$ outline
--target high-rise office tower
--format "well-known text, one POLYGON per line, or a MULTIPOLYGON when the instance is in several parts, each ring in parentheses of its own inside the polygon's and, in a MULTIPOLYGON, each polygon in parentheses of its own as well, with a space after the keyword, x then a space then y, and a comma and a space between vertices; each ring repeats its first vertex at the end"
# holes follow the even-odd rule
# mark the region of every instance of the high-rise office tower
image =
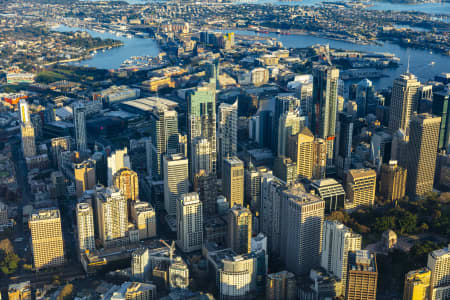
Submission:
POLYGON ((237 255, 239 256, 225 257, 222 261, 223 267, 219 269, 219 291, 220 299, 248 299, 251 291, 255 289, 257 265, 256 258, 251 256, 237 255))
POLYGON ((107 176, 108 186, 112 186, 113 184, 113 178, 116 172, 123 168, 126 168, 131 169, 130 157, 129 157, 127 148, 126 147, 122 150, 117 150, 111 153, 111 154, 107 159, 107 176))
POLYGON ((277 156, 288 156, 288 140, 291 135, 295 135, 301 131, 305 126, 305 117, 299 115, 298 111, 293 112, 287 112, 281 116, 279 120, 277 148, 277 156))
POLYGON ((28 223, 31 235, 34 268, 39 269, 57 266, 64 264, 64 245, 61 224, 60 213, 58 209, 42 209, 38 210, 35 210, 30 216, 28 223))
POLYGON ((223 159, 229 157, 237 155, 237 132, 238 110, 238 101, 236 100, 233 104, 221 103, 218 109, 218 126, 217 131, 218 149, 219 157, 218 157, 220 166, 224 165, 223 164, 223 159))
POLYGON ((313 101, 313 83, 310 81, 311 82, 303 83, 298 87, 297 92, 297 96, 300 100, 300 104, 299 106, 301 110, 302 114, 302 115, 307 116, 308 122, 307 126, 309 126, 312 115, 313 101))
POLYGON ((168 215, 176 215, 176 205, 178 200, 181 195, 188 193, 189 189, 188 168, 188 160, 183 155, 179 154, 174 154, 170 155, 164 155, 163 158, 164 192, 164 207, 168 215))
POLYGON ((52 138, 51 141, 51 150, 53 165, 59 169, 61 168, 61 160, 60 162, 61 156, 61 152, 68 151, 72 150, 71 149, 71 139, 72 138, 70 136, 62 137, 52 138))
POLYGON ((373 86, 371 81, 367 79, 364 79, 358 83, 356 89, 356 98, 355 98, 357 105, 357 116, 362 119, 370 113, 374 114, 376 109, 377 104, 375 96, 375 90, 373 86))
POLYGON ((350 168, 351 160, 352 139, 353 133, 353 119, 352 115, 344 113, 339 113, 338 116, 337 128, 336 137, 336 163, 337 173, 340 178, 344 178, 344 173, 350 168))
POLYGON ((320 266, 320 259, 322 235, 322 225, 324 217, 324 208, 325 202, 316 196, 305 192, 303 186, 299 185, 284 191, 282 195, 281 212, 281 236, 280 240, 281 246, 281 258, 288 270, 298 275, 308 273, 311 269, 320 266))
POLYGON ((96 205, 96 209, 98 228, 98 235, 104 247, 112 247, 120 245, 126 242, 125 239, 128 228, 128 221, 127 202, 123 194, 123 192, 114 188, 104 188, 97 191, 96 205))
POLYGON ((418 90, 420 86, 420 83, 414 75, 410 73, 407 73, 394 80, 391 99, 389 121, 389 129, 394 132, 400 129, 407 133, 407 128, 409 127, 409 123, 412 116, 413 112, 417 110, 419 95, 418 90))
POLYGON ((152 267, 151 262, 149 258, 149 248, 141 247, 131 253, 131 269, 132 279, 134 280, 143 282, 148 280, 150 276, 151 268, 152 267))
POLYGON ((205 138, 198 137, 194 139, 192 149, 192 156, 191 154, 192 159, 191 166, 194 176, 200 173, 200 172, 205 175, 211 174, 211 146, 209 140, 205 138))
POLYGON ((371 149, 370 150, 370 159, 378 172, 380 170, 383 163, 387 164, 391 160, 392 144, 393 139, 392 135, 385 130, 381 129, 375 131, 372 136, 370 144, 371 149))
POLYGON ((178 153, 178 116, 176 111, 168 108, 167 106, 163 104, 155 103, 151 114, 150 123, 151 147, 151 165, 153 178, 158 179, 162 179, 162 155, 169 154, 178 153))
POLYGON ((91 251, 95 249, 95 240, 94 225, 93 210, 91 204, 87 203, 78 203, 76 206, 76 211, 78 242, 79 250, 80 254, 87 250, 91 251))
POLYGON ((379 187, 380 193, 384 198, 387 201, 393 202, 402 199, 405 195, 406 188, 407 170, 397 165, 397 161, 391 161, 387 164, 382 164, 381 171, 379 187))
POLYGON ((35 132, 34 128, 30 122, 26 123, 21 124, 21 130, 22 148, 23 156, 26 158, 36 156, 35 132))
POLYGON ((291 136, 289 141, 289 156, 296 162, 297 166, 297 175, 302 178, 310 179, 313 177, 314 149, 314 137, 310 130, 306 126, 301 132, 294 136, 291 136))
POLYGON ((321 266, 323 268, 338 278, 341 282, 341 286, 345 287, 347 282, 348 260, 348 255, 350 251, 361 250, 362 236, 359 234, 353 233, 349 228, 336 221, 325 221, 323 225, 323 239, 322 243, 321 266))
POLYGON ((344 208, 344 203, 346 198, 346 194, 342 184, 338 183, 335 179, 329 178, 318 180, 314 180, 311 184, 311 188, 315 191, 316 195, 320 197, 321 199, 325 201, 325 214, 327 215, 337 210, 344 208))
POLYGON ((279 156, 275 158, 273 168, 273 174, 282 180, 288 185, 289 185, 297 180, 298 176, 297 175, 297 164, 289 157, 281 156, 279 156))
POLYGON ((313 68, 313 111, 311 123, 311 130, 315 136, 317 136, 326 140, 327 150, 327 168, 334 166, 334 143, 336 127, 337 102, 338 92, 338 88, 339 70, 330 66, 321 65, 313 68))
POLYGON ((254 116, 250 117, 249 124, 249 138, 257 143, 262 147, 271 148, 272 136, 273 112, 265 110, 266 111, 260 111, 254 116))
POLYGON ((287 112, 294 112, 296 108, 300 105, 299 99, 295 97, 288 95, 280 95, 275 98, 275 111, 272 118, 273 123, 272 128, 272 137, 271 148, 273 153, 277 153, 278 149, 278 138, 280 118, 287 112))
POLYGON ((238 254, 250 253, 251 249, 252 223, 252 214, 249 209, 237 204, 230 209, 228 213, 228 246, 234 250, 238 254))
POLYGON ((20 122, 24 124, 30 122, 30 116, 29 107, 27 101, 24 99, 20 99, 19 102, 19 114, 20 122))
POLYGON ((430 293, 429 300, 444 300, 450 298, 450 244, 445 248, 433 251, 428 255, 428 259, 427 266, 431 271, 431 276, 430 293))
POLYGON ((422 196, 433 189, 434 176, 436 163, 439 129, 441 121, 441 117, 434 117, 430 114, 424 113, 412 117, 410 125, 410 132, 405 164, 407 169, 407 173, 406 192, 411 199, 413 199, 417 196, 422 196))
POLYGON ((35 130, 35 136, 38 138, 42 138, 43 136, 43 122, 42 118, 41 113, 34 113, 36 114, 31 114, 30 117, 31 123, 35 130))
POLYGON ((81 197, 84 191, 93 189, 95 187, 96 183, 95 160, 89 159, 79 163, 73 164, 75 184, 76 190, 76 194, 77 198, 81 197))
POLYGON ((261 179, 263 174, 271 174, 273 172, 264 167, 260 167, 256 168, 250 162, 248 169, 245 170, 245 196, 246 200, 250 205, 252 211, 260 211, 261 186, 261 179))
POLYGON ((173 261, 169 267, 168 277, 169 285, 170 289, 188 289, 189 285, 189 269, 187 265, 181 258, 182 257, 177 257, 174 262, 173 261))
POLYGON ((149 202, 138 201, 133 203, 131 213, 133 221, 139 231, 139 239, 141 240, 151 238, 157 236, 156 221, 156 214, 154 209, 149 202))
POLYGON ((266 281, 266 300, 293 300, 297 299, 297 285, 295 276, 293 273, 286 271, 281 271, 277 273, 268 274, 266 281))
POLYGON ((196 174, 196 178, 194 182, 194 189, 199 195, 200 200, 202 203, 204 214, 205 215, 209 214, 214 215, 216 212, 216 202, 218 190, 217 180, 217 176, 214 174, 207 174, 202 170, 200 173, 196 174))
POLYGON ((375 170, 371 169, 353 169, 348 172, 347 176, 346 189, 347 194, 350 204, 349 204, 351 208, 364 207, 369 207, 373 206, 375 201, 376 179, 376 174, 375 170))
MULTIPOLYGON (((187 110, 188 140, 189 144, 188 149, 190 162, 192 163, 193 145, 194 139, 198 137, 206 138, 209 141, 211 154, 210 155, 210 169, 212 173, 216 173, 217 163, 216 125, 216 89, 215 84, 217 83, 213 80, 208 83, 198 87, 186 95, 188 108, 187 110)), ((191 180, 195 179, 191 168, 190 170, 191 180)))
POLYGON ((80 102, 78 102, 74 104, 72 108, 73 112, 73 120, 75 132, 76 149, 80 152, 86 152, 87 150, 87 144, 86 121, 86 109, 85 105, 80 102))
POLYGON ((234 156, 224 159, 222 174, 222 190, 223 194, 226 198, 231 208, 236 204, 243 205, 244 201, 244 163, 238 158, 234 156))
POLYGON ((313 169, 313 178, 316 179, 322 179, 326 177, 326 172, 328 156, 328 142, 325 140, 320 138, 316 138, 314 142, 314 146, 313 169))
POLYGON ((131 216, 131 214, 133 203, 139 200, 139 184, 138 177, 137 173, 132 170, 128 168, 122 168, 115 173, 113 177, 113 185, 116 189, 121 190, 127 202, 128 211, 128 215, 131 216))
POLYGON ((445 88, 444 90, 433 93, 432 110, 432 114, 441 117, 441 121, 439 135, 438 149, 447 150, 447 152, 450 152, 450 92, 450 88, 445 88))
POLYGON ((349 258, 346 289, 346 299, 351 300, 376 300, 377 285, 378 273, 375 254, 371 253, 367 250, 358 250, 349 253, 349 258))
POLYGON ((405 276, 404 290, 403 295, 403 300, 429 300, 431 277, 431 271, 427 268, 423 268, 408 272, 405 276))
POLYGON ((180 196, 180 198, 177 202, 177 241, 178 245, 183 252, 187 253, 201 249, 203 242, 203 209, 197 193, 188 193, 180 196))
POLYGON ((281 201, 282 193, 286 188, 286 184, 278 178, 271 174, 263 174, 261 178, 261 195, 260 218, 260 231, 266 235, 268 239, 268 243, 269 253, 278 254, 280 253, 281 218, 281 201))

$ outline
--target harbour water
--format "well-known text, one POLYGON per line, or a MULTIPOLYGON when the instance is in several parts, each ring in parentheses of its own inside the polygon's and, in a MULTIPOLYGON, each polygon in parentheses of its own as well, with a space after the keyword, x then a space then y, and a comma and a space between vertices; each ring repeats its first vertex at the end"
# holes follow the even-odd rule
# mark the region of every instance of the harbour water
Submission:
POLYGON ((123 46, 117 48, 113 48, 105 51, 99 51, 91 58, 71 63, 72 64, 76 65, 93 67, 103 69, 118 69, 123 62, 133 56, 145 56, 143 55, 155 56, 159 54, 159 48, 157 43, 153 39, 145 38, 147 39, 135 37, 129 38, 121 36, 117 36, 108 32, 102 33, 95 31, 79 28, 61 25, 52 30, 64 32, 73 31, 83 31, 88 32, 91 36, 105 39, 109 38, 122 41, 123 42, 123 46))

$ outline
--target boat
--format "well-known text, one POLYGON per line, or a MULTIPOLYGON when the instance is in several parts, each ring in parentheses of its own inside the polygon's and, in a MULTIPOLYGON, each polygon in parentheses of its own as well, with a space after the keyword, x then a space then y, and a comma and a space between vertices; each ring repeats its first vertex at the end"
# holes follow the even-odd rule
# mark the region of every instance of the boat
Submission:
POLYGON ((432 60, 429 64, 430 66, 434 66, 435 64, 434 60, 433 62, 432 60))

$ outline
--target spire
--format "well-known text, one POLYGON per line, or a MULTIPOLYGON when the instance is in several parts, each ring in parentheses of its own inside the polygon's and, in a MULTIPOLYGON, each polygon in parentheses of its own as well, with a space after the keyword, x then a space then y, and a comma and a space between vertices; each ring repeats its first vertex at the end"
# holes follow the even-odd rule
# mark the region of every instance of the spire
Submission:
POLYGON ((406 72, 408 75, 410 73, 409 68, 410 70, 410 55, 408 55, 407 69, 406 72))

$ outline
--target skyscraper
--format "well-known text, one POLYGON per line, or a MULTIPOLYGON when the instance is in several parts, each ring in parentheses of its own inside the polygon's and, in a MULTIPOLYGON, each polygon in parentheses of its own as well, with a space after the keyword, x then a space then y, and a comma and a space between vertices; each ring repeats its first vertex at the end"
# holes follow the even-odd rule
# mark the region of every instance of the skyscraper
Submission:
POLYGON ((122 245, 127 242, 125 238, 128 230, 128 221, 127 202, 123 194, 123 192, 114 188, 104 188, 97 191, 96 204, 96 208, 98 227, 98 234, 104 248, 122 245))
POLYGON ((406 189, 407 170, 397 165, 397 161, 391 161, 387 164, 383 164, 381 168, 380 183, 379 185, 380 193, 384 198, 386 202, 387 201, 393 202, 402 199, 405 195, 406 189))
POLYGON ((427 266, 431 271, 431 276, 430 293, 429 300, 444 300, 450 298, 450 244, 445 248, 433 251, 428 255, 428 259, 427 266))
POLYGON ((328 150, 328 145, 327 141, 321 138, 316 138, 314 142, 314 146, 313 169, 313 178, 316 179, 322 179, 326 177, 327 160, 328 150))
MULTIPOLYGON (((210 169, 212 173, 216 173, 217 163, 216 125, 216 89, 215 84, 217 83, 213 80, 208 83, 202 85, 191 91, 186 95, 188 108, 187 111, 188 138, 189 144, 188 149, 190 161, 192 164, 193 143, 195 138, 200 137, 206 138, 209 141, 211 154, 210 155, 210 169)), ((190 172, 191 180, 193 180, 195 174, 192 173, 192 166, 190 172)))
POLYGON ((24 124, 30 122, 30 116, 29 107, 27 101, 24 99, 20 99, 19 104, 19 114, 20 122, 24 124))
POLYGON ((272 152, 276 154, 278 150, 278 141, 279 125, 280 119, 285 113, 290 112, 294 112, 296 108, 301 104, 298 98, 288 95, 280 95, 275 98, 275 111, 272 119, 273 123, 272 132, 272 141, 271 146, 272 152))
POLYGON ((238 254, 250 253, 251 249, 252 223, 252 214, 249 209, 237 204, 232 207, 229 211, 228 216, 228 246, 234 250, 238 254))
POLYGON ((339 113, 338 116, 337 128, 336 139, 336 163, 337 173, 340 178, 344 178, 344 173, 350 168, 351 158, 352 141, 353 133, 353 119, 352 115, 344 113, 339 113))
POLYGON ((278 138, 277 145, 278 146, 277 153, 278 156, 288 156, 288 140, 291 135, 295 135, 301 131, 305 126, 305 117, 300 116, 298 111, 293 112, 287 112, 282 115, 279 120, 278 134, 278 138))
POLYGON ((233 104, 221 103, 218 109, 218 126, 217 131, 218 135, 217 138, 218 142, 219 162, 221 167, 223 163, 223 159, 229 157, 237 155, 237 132, 238 110, 238 101, 236 100, 233 104))
POLYGON ((200 172, 205 175, 211 174, 211 146, 209 140, 205 138, 198 137, 194 139, 193 143, 192 152, 192 156, 191 154, 192 160, 191 165, 194 176, 199 174, 200 172))
POLYGON ((27 123, 22 123, 20 126, 21 130, 22 148, 22 152, 24 157, 27 158, 31 157, 36 156, 35 134, 35 132, 34 128, 30 122, 27 123))
POLYGON ((333 67, 323 65, 319 65, 313 69, 313 111, 311 123, 311 128, 314 135, 326 140, 327 150, 327 160, 326 164, 327 168, 334 166, 334 143, 336 127, 337 102, 338 90, 339 70, 333 67))
POLYGON ((294 136, 290 136, 289 151, 289 156, 296 162, 297 166, 297 175, 302 178, 311 179, 313 176, 313 167, 314 159, 313 161, 314 153, 314 137, 310 130, 306 126, 301 132, 294 136))
POLYGON ((431 278, 431 271, 427 268, 423 268, 408 272, 405 276, 404 290, 403 295, 403 300, 418 300, 429 299, 431 278))
POLYGON ((73 112, 73 120, 75 132, 75 135, 76 147, 79 152, 86 152, 87 150, 87 144, 86 121, 86 108, 84 104, 80 102, 78 102, 74 104, 72 108, 73 112))
POLYGON ((214 174, 205 175, 207 174, 202 171, 200 173, 196 174, 196 178, 194 184, 194 189, 199 195, 200 200, 202 203, 204 214, 205 215, 209 214, 214 215, 216 212, 216 200, 218 191, 217 180, 217 176, 214 174))
POLYGON ((29 219, 28 223, 31 235, 33 259, 34 267, 37 269, 47 268, 64 264, 64 246, 61 225, 60 213, 58 209, 40 209, 32 212, 29 219))
POLYGON ((61 160, 60 162, 61 156, 61 152, 68 151, 72 150, 71 149, 71 139, 72 138, 70 136, 62 137, 52 138, 51 141, 51 150, 53 165, 59 169, 61 168, 61 160))
POLYGON ((108 186, 112 186, 113 184, 113 178, 116 172, 123 168, 126 168, 131 169, 130 157, 128 155, 128 151, 126 147, 122 150, 117 150, 111 153, 111 154, 107 159, 107 176, 108 186))
POLYGON ((346 291, 346 299, 351 300, 376 300, 378 272, 375 254, 371 253, 367 250, 358 250, 349 253, 349 258, 346 291))
POLYGON ((319 266, 322 240, 322 225, 324 217, 324 208, 325 202, 321 199, 311 194, 305 192, 303 186, 299 185, 284 191, 282 195, 281 212, 281 236, 280 240, 281 244, 281 258, 288 270, 298 275, 308 273, 311 269, 319 266))
POLYGON ((344 208, 344 203, 346 198, 346 194, 342 184, 338 183, 335 179, 329 178, 319 180, 315 180, 311 183, 311 187, 315 192, 315 194, 325 201, 325 214, 327 215, 337 210, 344 208))
POLYGON ((282 180, 288 185, 295 182, 298 178, 297 173, 297 164, 289 157, 283 156, 279 156, 275 158, 273 165, 273 174, 282 180))
POLYGON ((180 196, 180 198, 177 202, 177 242, 182 251, 186 253, 202 249, 203 239, 203 209, 197 193, 188 193, 180 196))
POLYGON ((78 241, 79 250, 80 254, 87 250, 95 250, 95 237, 94 228, 93 211, 92 206, 88 203, 78 203, 76 206, 77 227, 78 241))
POLYGON ((450 142, 450 88, 445 88, 444 90, 435 92, 433 93, 432 110, 433 115, 441 117, 441 122, 440 126, 439 137, 438 148, 450 152, 450 146, 449 148, 450 142))
POLYGON ((127 202, 128 211, 128 215, 131 216, 132 206, 134 206, 131 204, 139 200, 139 184, 138 177, 137 173, 132 170, 128 168, 122 168, 115 173, 113 177, 113 185, 116 189, 121 190, 127 202))
POLYGON ((418 90, 420 86, 420 83, 414 75, 410 73, 407 73, 394 80, 391 99, 389 121, 389 129, 394 132, 401 128, 406 133, 412 115, 417 109, 419 98, 418 90))
POLYGON ((371 169, 351 169, 347 175, 346 190, 349 201, 349 208, 368 207, 373 206, 375 201, 376 181, 376 174, 375 170, 371 169))
POLYGON ((181 195, 188 193, 189 189, 188 174, 188 160, 183 155, 179 154, 174 154, 170 155, 163 155, 164 193, 164 206, 167 214, 172 215, 176 215, 176 205, 178 200, 181 195))
POLYGON ((76 193, 77 198, 81 197, 84 191, 93 189, 95 187, 96 183, 95 160, 89 159, 82 162, 73 165, 74 171, 74 177, 75 181, 76 193))
POLYGON ((297 284, 295 276, 293 273, 286 271, 281 271, 277 273, 268 274, 266 281, 266 300, 293 300, 297 299, 297 284))
POLYGON ((244 163, 238 158, 234 156, 224 159, 222 174, 222 191, 227 200, 230 205, 230 208, 236 204, 243 205, 244 201, 244 163))
POLYGON ((357 84, 356 91, 355 99, 357 104, 357 117, 363 118, 370 113, 374 114, 376 109, 376 105, 377 105, 375 97, 375 91, 371 81, 366 78, 361 81, 357 84))
POLYGON ((149 202, 139 201, 133 203, 131 211, 132 219, 136 227, 139 231, 139 239, 141 240, 151 238, 157 236, 156 215, 154 209, 149 202))
POLYGON ((422 196, 433 189, 434 176, 436 164, 439 130, 441 119, 440 117, 434 117, 426 112, 412 117, 410 125, 410 133, 406 156, 407 179, 406 184, 406 191, 411 200, 417 196, 422 196))
POLYGON ((342 287, 346 287, 348 266, 348 255, 350 251, 361 250, 362 236, 359 234, 353 233, 349 228, 336 221, 325 221, 323 225, 323 239, 322 243, 321 266, 323 268, 338 278, 341 282, 342 287))
POLYGON ((158 179, 162 179, 162 155, 167 154, 178 153, 178 116, 176 111, 169 109, 169 107, 163 104, 155 103, 152 111, 150 120, 151 150, 151 165, 153 178, 158 179))

